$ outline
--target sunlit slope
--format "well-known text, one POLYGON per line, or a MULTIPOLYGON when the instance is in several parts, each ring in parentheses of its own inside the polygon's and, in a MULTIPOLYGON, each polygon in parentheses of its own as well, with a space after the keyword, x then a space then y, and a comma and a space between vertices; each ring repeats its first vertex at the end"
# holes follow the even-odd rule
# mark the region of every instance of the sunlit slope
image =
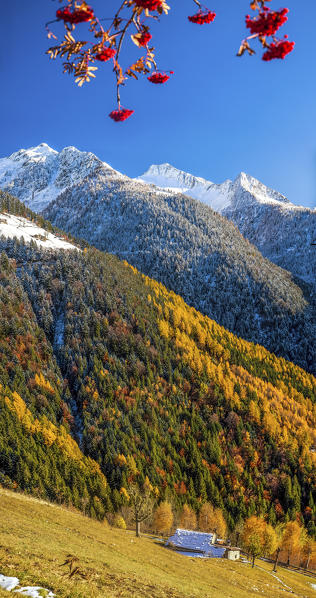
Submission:
MULTIPOLYGON (((202 560, 185 557, 168 550, 146 537, 137 539, 132 532, 111 529, 107 525, 55 506, 51 506, 23 496, 0 490, 0 554, 1 562, 0 573, 10 576, 17 576, 23 585, 39 585, 51 589, 58 598, 130 598, 134 597, 159 598, 231 598, 250 598, 260 595, 269 598, 283 598, 286 592, 281 580, 293 590, 292 597, 301 596, 313 598, 315 592, 310 585, 314 579, 282 570, 277 571, 280 581, 269 574, 273 566, 260 563, 264 570, 240 563, 234 563, 221 559, 202 560), (63 575, 68 569, 60 566, 69 554, 78 557, 81 570, 88 575, 87 581, 76 577, 69 579, 63 575)), ((11 594, 0 590, 0 596, 7 597, 11 594)))

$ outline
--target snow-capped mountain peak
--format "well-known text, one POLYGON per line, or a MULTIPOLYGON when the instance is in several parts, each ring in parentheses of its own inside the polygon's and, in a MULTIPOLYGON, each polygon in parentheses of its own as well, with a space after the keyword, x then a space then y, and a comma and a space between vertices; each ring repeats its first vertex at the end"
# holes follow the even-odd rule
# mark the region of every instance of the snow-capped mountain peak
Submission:
POLYGON ((20 149, 19 151, 15 152, 8 157, 7 160, 12 160, 13 162, 26 164, 28 160, 39 161, 45 161, 49 158, 56 156, 58 152, 50 147, 45 143, 38 144, 39 145, 25 149, 20 149))
POLYGON ((243 172, 241 172, 236 178, 233 183, 234 190, 235 194, 237 191, 242 189, 253 195, 256 201, 259 201, 264 203, 279 202, 287 204, 294 207, 284 195, 268 187, 262 183, 254 177, 243 172))
POLYGON ((151 165, 147 171, 135 180, 154 185, 161 189, 182 193, 206 203, 216 211, 223 213, 225 209, 240 204, 257 202, 266 204, 277 203, 288 208, 298 208, 293 204, 282 194, 268 187, 252 176, 244 172, 239 173, 233 182, 229 178, 222 183, 217 184, 205 179, 180 170, 167 163, 158 165, 151 165))
POLYGON ((168 190, 175 193, 182 193, 205 203, 211 207, 216 211, 220 212, 229 205, 231 200, 230 189, 232 183, 229 179, 220 185, 214 183, 201 177, 198 177, 178 169, 167 163, 157 165, 152 165, 142 176, 137 178, 137 181, 155 185, 157 188, 168 190))
POLYGON ((160 187, 173 189, 178 188, 182 190, 184 188, 190 189, 199 185, 204 186, 214 185, 213 183, 201 177, 197 177, 184 171, 178 169, 167 163, 156 165, 151 165, 147 171, 140 177, 136 179, 160 187))
POLYGON ((45 143, 41 143, 40 145, 26 149, 22 149, 5 158, 0 159, 0 176, 1 188, 19 197, 28 207, 37 212, 44 210, 46 206, 68 188, 78 183, 98 170, 102 169, 106 176, 124 177, 123 176, 90 152, 83 152, 71 145, 58 152, 50 147, 45 143))
MULTIPOLYGON (((167 201, 169 210, 176 206, 185 214, 193 209, 189 197, 198 200, 234 223, 242 234, 261 251, 264 256, 309 283, 315 284, 316 262, 315 248, 311 244, 316 238, 316 210, 291 204, 284 195, 268 187, 250 175, 242 171, 233 181, 228 179, 219 184, 176 168, 168 163, 153 165, 139 178, 131 179, 117 171, 90 152, 83 152, 72 146, 57 152, 44 143, 37 146, 21 150, 0 160, 0 188, 16 196, 34 211, 43 213, 56 224, 83 237, 83 228, 73 229, 71 223, 78 218, 81 224, 90 205, 96 219, 92 225, 92 214, 86 227, 101 238, 106 235, 102 218, 97 218, 97 202, 101 201, 104 208, 117 198, 122 208, 127 209, 132 205, 138 210, 142 201, 156 203, 167 201)), ((204 207, 202 217, 215 218, 204 207)), ((106 209, 106 218, 111 218, 106 209)))

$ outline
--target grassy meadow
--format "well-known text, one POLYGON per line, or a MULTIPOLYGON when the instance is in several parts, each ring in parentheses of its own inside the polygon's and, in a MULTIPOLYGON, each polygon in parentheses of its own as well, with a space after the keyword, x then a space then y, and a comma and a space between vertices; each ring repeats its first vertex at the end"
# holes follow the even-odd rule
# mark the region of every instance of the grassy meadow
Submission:
MULTIPOLYGON (((89 519, 81 514, 22 495, 0 489, 0 574, 19 577, 21 585, 38 585, 51 589, 58 598, 116 598, 123 597, 174 598, 210 597, 215 598, 242 598, 260 596, 271 598, 283 598, 287 595, 311 598, 316 598, 316 593, 310 583, 316 583, 315 579, 278 568, 278 580, 270 574, 273 565, 259 562, 260 567, 251 568, 249 564, 235 563, 222 559, 201 560, 179 555, 166 549, 152 538, 148 536, 136 538, 132 532, 114 529, 105 524, 89 519), (67 567, 60 567, 69 553, 79 558, 78 565, 88 578, 66 577, 67 567), (286 588, 281 582, 287 585, 291 590, 286 588)), ((10 593, 0 589, 0 596, 7 597, 10 593)))

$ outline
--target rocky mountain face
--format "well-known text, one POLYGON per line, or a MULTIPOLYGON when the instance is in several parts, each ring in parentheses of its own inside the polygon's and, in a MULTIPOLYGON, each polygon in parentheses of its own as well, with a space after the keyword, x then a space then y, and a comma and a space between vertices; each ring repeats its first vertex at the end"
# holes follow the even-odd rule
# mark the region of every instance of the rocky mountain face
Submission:
MULTIPOLYGON (((270 350, 291 360, 310 370, 315 369, 315 312, 308 285, 302 289, 289 273, 265 259, 259 251, 241 235, 235 225, 206 205, 181 193, 158 188, 122 175, 92 155, 69 147, 58 153, 44 145, 28 150, 23 150, 0 162, 0 186, 13 191, 32 208, 41 209, 48 220, 68 232, 84 239, 98 248, 117 255, 181 295, 188 303, 245 339, 263 344, 270 350)), ((242 174, 239 181, 224 183, 231 194, 234 186, 241 187, 245 178, 242 174)), ((246 202, 254 195, 243 187, 238 200, 246 202)), ((257 195, 263 194, 261 183, 250 181, 252 190, 257 187, 257 195)), ((226 198, 225 209, 232 209, 235 200, 226 198)), ((285 206, 289 202, 279 199, 275 197, 270 200, 285 206)))
POLYGON ((244 173, 240 173, 234 181, 227 180, 221 184, 215 184, 211 182, 179 170, 168 164, 151 166, 138 180, 175 193, 182 193, 199 200, 208 205, 236 224, 243 235, 260 250, 263 255, 276 264, 288 270, 307 283, 315 286, 316 276, 316 254, 315 247, 310 244, 316 239, 316 209, 311 209, 293 204, 282 194, 266 186, 256 179, 244 173))
POLYGON ((100 167, 108 177, 123 178, 122 175, 100 160, 92 153, 79 151, 73 147, 67 147, 59 153, 43 143, 38 146, 26 150, 22 149, 14 153, 8 158, 0 159, 0 185, 2 189, 17 197, 35 212, 41 212, 44 208, 64 191, 88 177, 93 176, 100 167))

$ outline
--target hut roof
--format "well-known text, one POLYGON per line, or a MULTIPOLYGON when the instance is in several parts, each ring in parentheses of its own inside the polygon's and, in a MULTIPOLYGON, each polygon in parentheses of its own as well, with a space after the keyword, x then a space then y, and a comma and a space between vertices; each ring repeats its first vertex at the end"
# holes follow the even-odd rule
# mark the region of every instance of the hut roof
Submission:
POLYGON ((173 536, 168 539, 167 545, 171 545, 180 551, 186 552, 203 554, 216 557, 222 557, 225 551, 222 547, 215 547, 212 544, 213 534, 193 531, 178 528, 173 536))

